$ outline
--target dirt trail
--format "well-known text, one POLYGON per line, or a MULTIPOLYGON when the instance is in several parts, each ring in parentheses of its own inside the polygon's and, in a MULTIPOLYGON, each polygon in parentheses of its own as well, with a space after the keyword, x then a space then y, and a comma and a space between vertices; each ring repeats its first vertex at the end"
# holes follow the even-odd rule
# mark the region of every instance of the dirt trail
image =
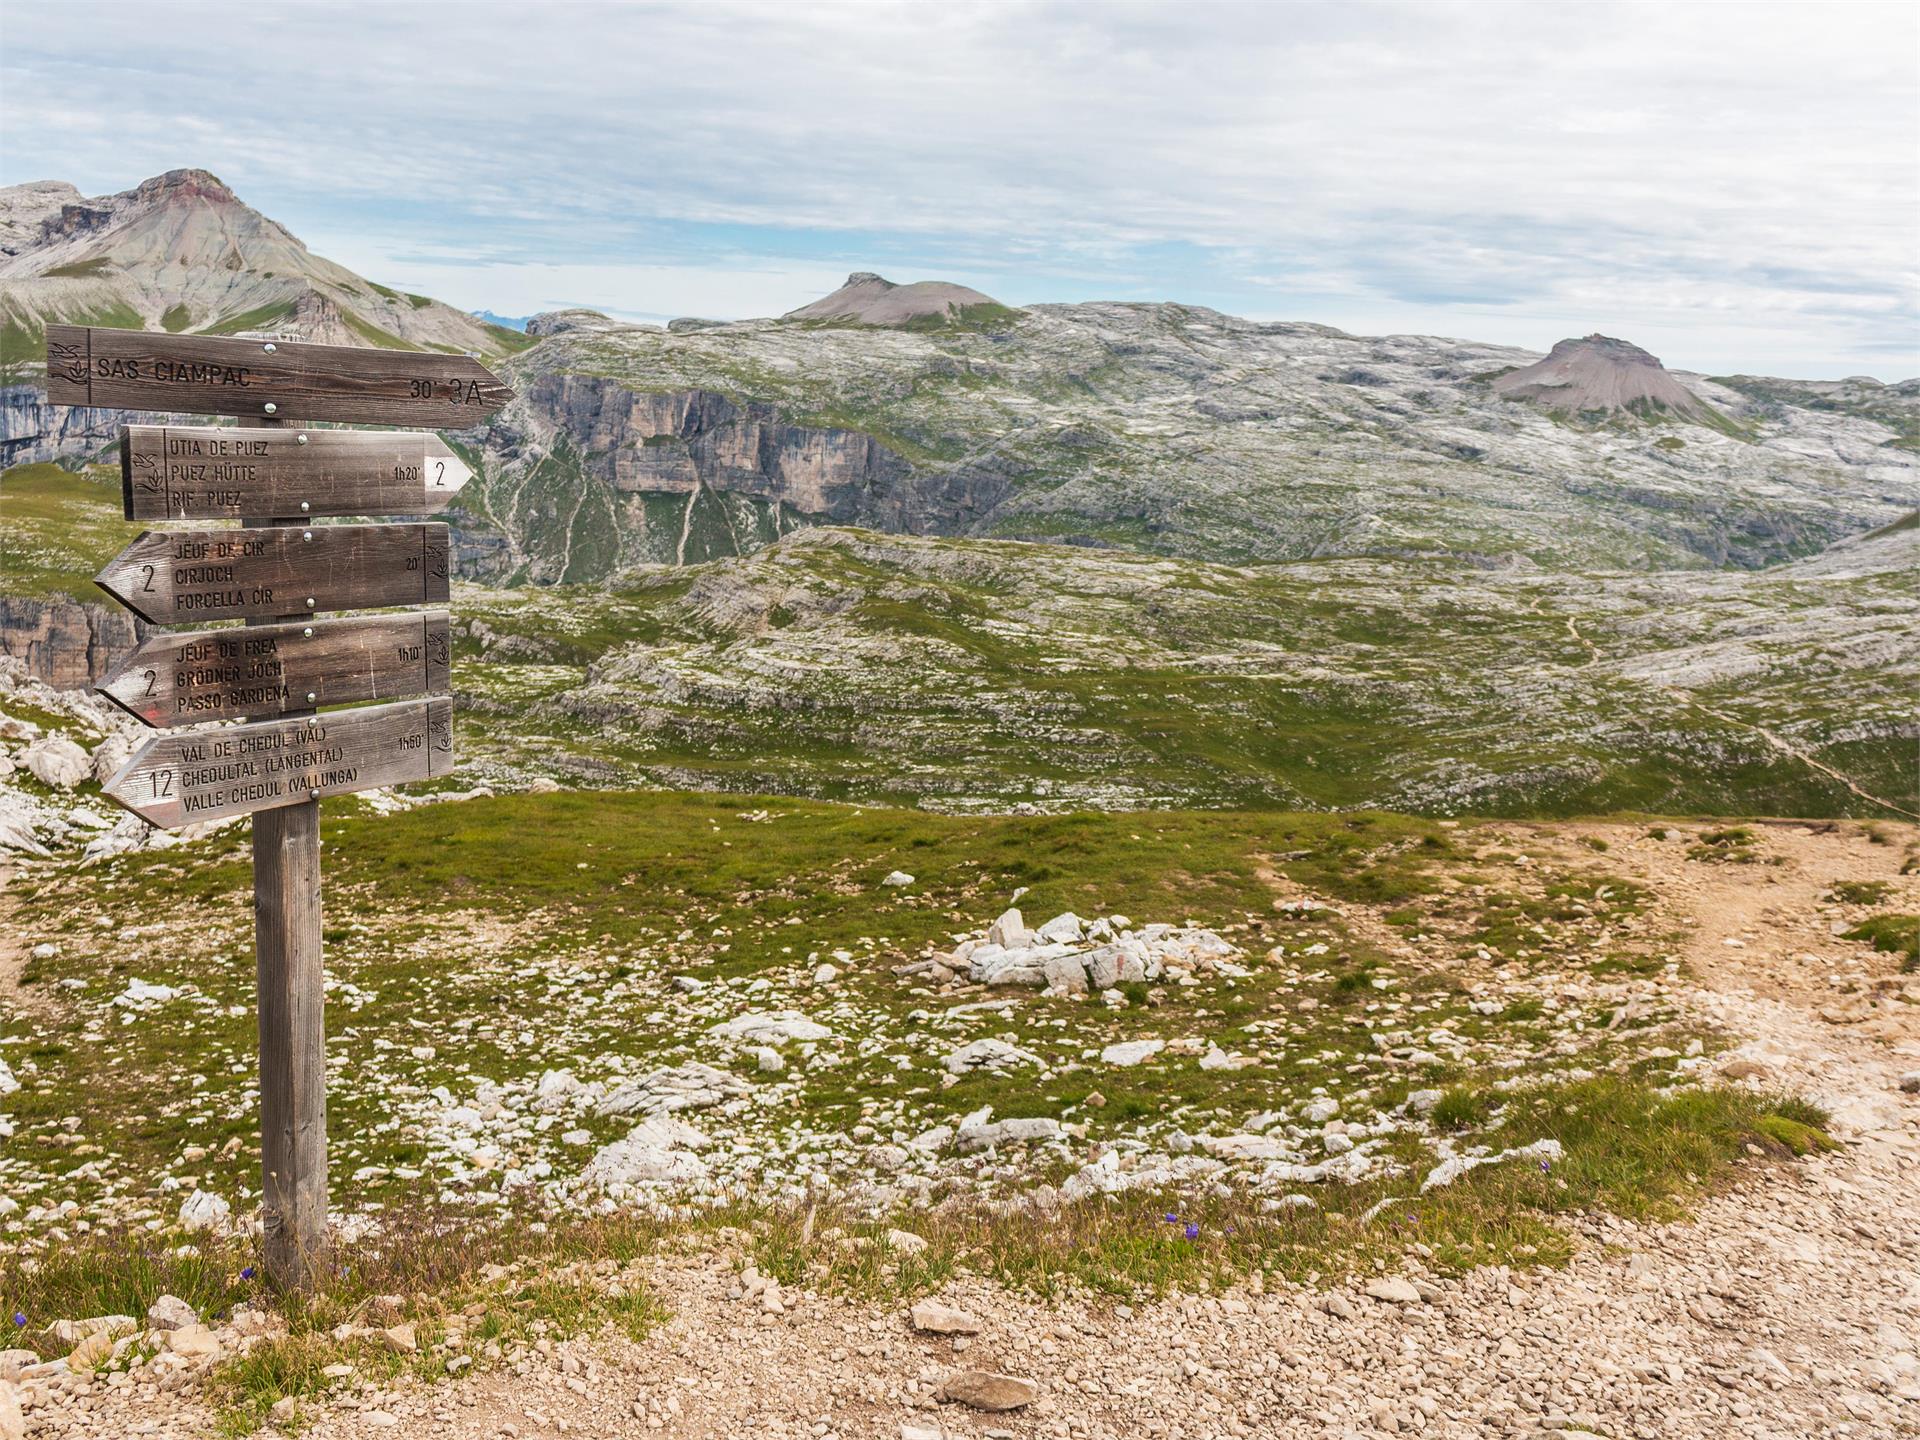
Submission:
MULTIPOLYGON (((724 1255, 663 1259, 655 1277, 674 1318, 648 1343, 567 1344, 525 1365, 451 1386, 368 1394, 316 1418, 312 1440, 394 1436, 789 1437, 902 1440, 941 1437, 1208 1440, 1212 1437, 1485 1436, 1593 1435, 1644 1440, 1796 1440, 1920 1435, 1920 1095, 1900 1093, 1899 1075, 1920 1069, 1920 997, 1893 960, 1831 933, 1846 911, 1828 898, 1834 880, 1886 880, 1890 906, 1920 910, 1920 878, 1896 873, 1916 831, 1888 825, 1891 844, 1874 844, 1859 826, 1760 826, 1754 864, 1712 864, 1686 858, 1687 839, 1652 840, 1641 826, 1501 826, 1533 845, 1657 886, 1661 920, 1696 983, 1687 1003, 1744 1041, 1722 1064, 1754 1066, 1753 1083, 1811 1095, 1831 1108, 1841 1151, 1792 1166, 1757 1165, 1734 1190, 1705 1201, 1690 1223, 1645 1227, 1600 1220, 1567 1269, 1529 1275, 1492 1268, 1436 1282, 1424 1304, 1386 1305, 1350 1288, 1336 1305, 1314 1292, 1185 1297, 1135 1309, 1075 1300, 1051 1307, 967 1281, 943 1296, 985 1318, 984 1333, 966 1344, 914 1334, 899 1309, 797 1294, 781 1316, 727 1298, 734 1272, 724 1255), (977 1365, 1034 1378, 1042 1396, 1026 1410, 991 1415, 933 1401, 933 1387, 952 1370, 977 1365)), ((206 1415, 123 1403, 49 1421, 50 1435, 195 1435, 206 1415)))
POLYGON ((30 944, 25 928, 15 921, 10 890, 19 868, 0 859, 0 1014, 48 1014, 51 1008, 46 997, 21 983, 22 974, 30 957, 30 944))

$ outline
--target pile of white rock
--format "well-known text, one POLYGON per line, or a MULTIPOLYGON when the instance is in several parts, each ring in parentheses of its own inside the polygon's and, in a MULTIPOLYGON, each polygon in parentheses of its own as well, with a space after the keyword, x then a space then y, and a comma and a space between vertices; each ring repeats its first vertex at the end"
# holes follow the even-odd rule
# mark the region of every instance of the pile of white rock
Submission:
POLYGON ((930 966, 987 986, 1028 986, 1070 996, 1107 992, 1124 983, 1183 982, 1202 975, 1246 976, 1249 972, 1237 962, 1242 952, 1213 931, 1191 925, 1149 924, 1136 930, 1126 915, 1115 915, 1086 920, 1070 911, 1029 929, 1019 909, 1010 908, 978 935, 963 937, 952 952, 935 957, 930 966))

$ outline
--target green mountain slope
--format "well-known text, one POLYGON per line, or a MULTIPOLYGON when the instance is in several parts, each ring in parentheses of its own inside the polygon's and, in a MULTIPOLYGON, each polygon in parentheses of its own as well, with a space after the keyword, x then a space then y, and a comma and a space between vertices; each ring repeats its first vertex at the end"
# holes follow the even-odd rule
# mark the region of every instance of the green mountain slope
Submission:
POLYGON ((1387 806, 1428 812, 1585 813, 1616 810, 1871 815, 1917 810, 1912 762, 1920 662, 1909 640, 1920 617, 1920 534, 1906 529, 1756 575, 1496 575, 1425 561, 1344 561, 1244 568, 1017 544, 908 539, 821 529, 788 538, 748 559, 650 573, 620 588, 469 592, 458 605, 469 624, 460 671, 481 746, 502 759, 528 755, 591 780, 894 801, 945 810, 1270 804, 1301 808, 1387 806))

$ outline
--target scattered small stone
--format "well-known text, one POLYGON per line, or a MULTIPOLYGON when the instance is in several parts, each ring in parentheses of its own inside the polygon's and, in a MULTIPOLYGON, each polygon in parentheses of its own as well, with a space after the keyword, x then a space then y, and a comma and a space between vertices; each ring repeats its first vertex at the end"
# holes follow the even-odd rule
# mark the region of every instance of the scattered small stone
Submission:
POLYGON ((915 884, 915 876, 903 871, 895 870, 887 874, 880 883, 884 886, 894 888, 903 888, 915 884))
POLYGON ((972 1335, 980 1333, 983 1323, 970 1313, 935 1299, 926 1299, 915 1304, 911 1311, 912 1326, 919 1332, 943 1335, 972 1335))
POLYGON ((1139 1065, 1159 1053, 1166 1048, 1166 1042, 1159 1039, 1147 1039, 1113 1044, 1102 1049, 1100 1056, 1103 1063, 1119 1067, 1130 1067, 1139 1065))
POLYGON ((198 1359, 216 1357, 221 1351, 219 1339, 204 1325, 194 1324, 167 1332, 165 1345, 170 1352, 188 1359, 198 1359))
POLYGON ((191 1305, 173 1295, 161 1295, 149 1306, 146 1316, 149 1329, 168 1331, 184 1328, 199 1323, 200 1318, 191 1305))
POLYGON ((224 1227, 231 1214, 231 1206, 225 1199, 212 1193, 196 1189, 182 1202, 178 1214, 179 1221, 188 1230, 201 1231, 224 1227))
POLYGON ((1039 1386, 1032 1380, 990 1371, 971 1370, 953 1373, 940 1385, 940 1398, 964 1404, 972 1408, 993 1412, 1001 1412, 1025 1407, 1039 1397, 1039 1386))
POLYGON ((66 1359, 70 1369, 77 1372, 92 1370, 113 1353, 114 1337, 103 1329, 87 1335, 78 1342, 66 1359))
POLYGON ((993 1038, 984 1038, 960 1047, 945 1058, 943 1065, 948 1072, 959 1075, 978 1069, 1002 1071, 1043 1064, 1038 1055, 1005 1041, 993 1038))
POLYGON ((1364 1292, 1376 1300, 1398 1305, 1416 1304, 1421 1302, 1421 1295, 1412 1283, 1400 1277, 1383 1277, 1368 1281, 1364 1292))

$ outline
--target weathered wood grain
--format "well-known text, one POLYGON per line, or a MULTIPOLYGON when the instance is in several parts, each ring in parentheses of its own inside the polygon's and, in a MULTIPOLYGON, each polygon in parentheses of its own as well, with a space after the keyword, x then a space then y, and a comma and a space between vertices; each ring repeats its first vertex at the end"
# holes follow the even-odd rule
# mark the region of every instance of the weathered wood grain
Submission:
POLYGON ((328 1178, 319 804, 310 802, 259 812, 252 817, 260 1090, 262 1253, 268 1280, 283 1290, 307 1290, 324 1271, 328 1246, 328 1178))
POLYGON ((159 827, 168 829, 377 787, 424 780, 449 772, 453 764, 450 698, 432 698, 305 717, 158 735, 146 743, 102 788, 110 798, 159 827))
MULTIPOLYGON (((308 1291, 324 1273, 329 1239, 322 901, 319 803, 317 798, 253 813, 249 821, 253 843, 262 1189, 262 1255, 268 1281, 282 1290, 308 1291)), ((241 428, 269 430, 288 421, 242 418, 241 428)), ((271 622, 250 618, 242 629, 268 629, 271 622)), ((252 519, 245 526, 284 525, 290 522, 252 519)))
POLYGON ((95 582, 134 612, 157 624, 240 618, 283 618, 325 611, 440 602, 448 598, 448 529, 443 523, 150 531, 142 534, 97 576, 95 582))
POLYGON ((124 509, 129 520, 174 520, 425 514, 444 509, 471 477, 471 471, 437 434, 413 432, 135 425, 123 430, 121 450, 124 509))
POLYGON ((434 353, 55 325, 46 327, 48 403, 260 418, 297 415, 309 422, 322 420, 457 429, 475 425, 512 398, 512 390, 472 357, 434 353))
POLYGON ((449 670, 449 618, 443 610, 154 635, 112 669, 94 688, 150 726, 165 728, 217 720, 262 719, 334 705, 447 693, 449 670))

